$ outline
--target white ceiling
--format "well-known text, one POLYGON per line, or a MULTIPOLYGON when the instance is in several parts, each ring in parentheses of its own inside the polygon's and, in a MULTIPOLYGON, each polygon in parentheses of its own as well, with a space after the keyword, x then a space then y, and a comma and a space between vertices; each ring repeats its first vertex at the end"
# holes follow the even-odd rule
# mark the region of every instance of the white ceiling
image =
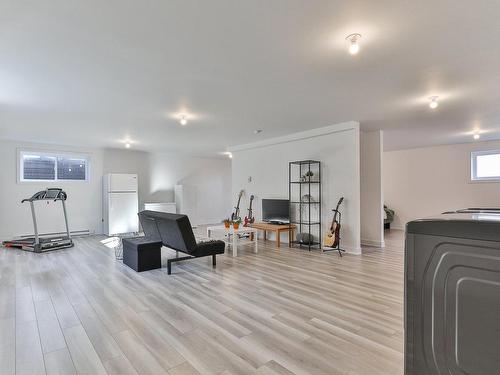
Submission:
POLYGON ((214 154, 230 146, 350 120, 360 121, 362 129, 385 129, 386 150, 426 145, 471 141, 474 127, 481 129, 483 139, 500 139, 500 40, 500 1, 445 1, 221 0, 25 0, 0 0, 0 138, 15 139, 98 147, 122 147, 126 140, 132 141, 132 148, 143 150, 182 150, 197 154, 214 154), (361 52, 355 57, 348 54, 345 36, 354 32, 362 33, 361 52), (429 95, 440 95, 440 106, 434 112, 427 107, 429 95), (175 117, 184 111, 192 115, 189 124, 182 128, 175 117), (253 135, 254 129, 264 129, 260 135, 253 135))

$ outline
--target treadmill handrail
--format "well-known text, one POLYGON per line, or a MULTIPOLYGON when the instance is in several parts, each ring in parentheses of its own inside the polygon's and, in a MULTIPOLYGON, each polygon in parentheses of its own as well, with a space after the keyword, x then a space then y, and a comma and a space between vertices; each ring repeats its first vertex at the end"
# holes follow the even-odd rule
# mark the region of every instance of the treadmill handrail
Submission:
POLYGON ((22 199, 21 203, 38 201, 41 200, 51 200, 56 201, 60 200, 64 201, 67 200, 67 193, 63 190, 60 188, 48 188, 45 190, 40 191, 36 193, 32 196, 33 197, 22 199), (54 194, 49 194, 49 191, 57 191, 57 193, 54 197, 54 194))

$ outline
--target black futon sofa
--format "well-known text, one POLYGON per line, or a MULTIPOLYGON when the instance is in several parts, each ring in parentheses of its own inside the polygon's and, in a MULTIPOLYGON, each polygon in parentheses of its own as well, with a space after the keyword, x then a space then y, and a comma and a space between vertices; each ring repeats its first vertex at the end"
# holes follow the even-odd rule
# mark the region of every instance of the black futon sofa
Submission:
POLYGON ((188 216, 179 214, 175 214, 144 210, 138 213, 140 222, 146 237, 154 241, 161 241, 163 245, 174 250, 187 254, 189 256, 172 258, 167 260, 167 269, 169 276, 171 273, 171 263, 179 261, 208 256, 212 256, 212 263, 215 268, 216 264, 216 255, 225 253, 225 242, 216 240, 197 242, 194 235, 188 216))

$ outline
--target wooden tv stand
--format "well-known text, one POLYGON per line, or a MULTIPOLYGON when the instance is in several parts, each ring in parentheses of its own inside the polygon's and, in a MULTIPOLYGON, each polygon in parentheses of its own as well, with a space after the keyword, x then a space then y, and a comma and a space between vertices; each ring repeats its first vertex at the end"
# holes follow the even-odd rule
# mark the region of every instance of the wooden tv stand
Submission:
MULTIPOLYGON (((281 225, 277 224, 273 224, 262 222, 257 222, 250 225, 254 229, 262 230, 264 233, 264 240, 266 240, 267 231, 275 232, 276 237, 276 241, 277 247, 280 247, 281 242, 280 239, 280 235, 283 231, 288 233, 288 242, 291 247, 291 242, 294 237, 295 225, 291 224, 283 224, 281 225)), ((253 237, 253 234, 250 235, 253 237)))

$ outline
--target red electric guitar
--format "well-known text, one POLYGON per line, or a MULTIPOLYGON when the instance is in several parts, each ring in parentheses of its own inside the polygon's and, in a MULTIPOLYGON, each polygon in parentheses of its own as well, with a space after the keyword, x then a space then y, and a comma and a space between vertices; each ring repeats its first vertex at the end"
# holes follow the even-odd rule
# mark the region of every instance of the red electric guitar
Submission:
POLYGON ((253 214, 252 203, 254 199, 254 195, 251 195, 250 198, 248 211, 248 215, 244 217, 244 225, 245 227, 249 225, 247 224, 251 224, 254 223, 255 219, 253 216, 253 214))

